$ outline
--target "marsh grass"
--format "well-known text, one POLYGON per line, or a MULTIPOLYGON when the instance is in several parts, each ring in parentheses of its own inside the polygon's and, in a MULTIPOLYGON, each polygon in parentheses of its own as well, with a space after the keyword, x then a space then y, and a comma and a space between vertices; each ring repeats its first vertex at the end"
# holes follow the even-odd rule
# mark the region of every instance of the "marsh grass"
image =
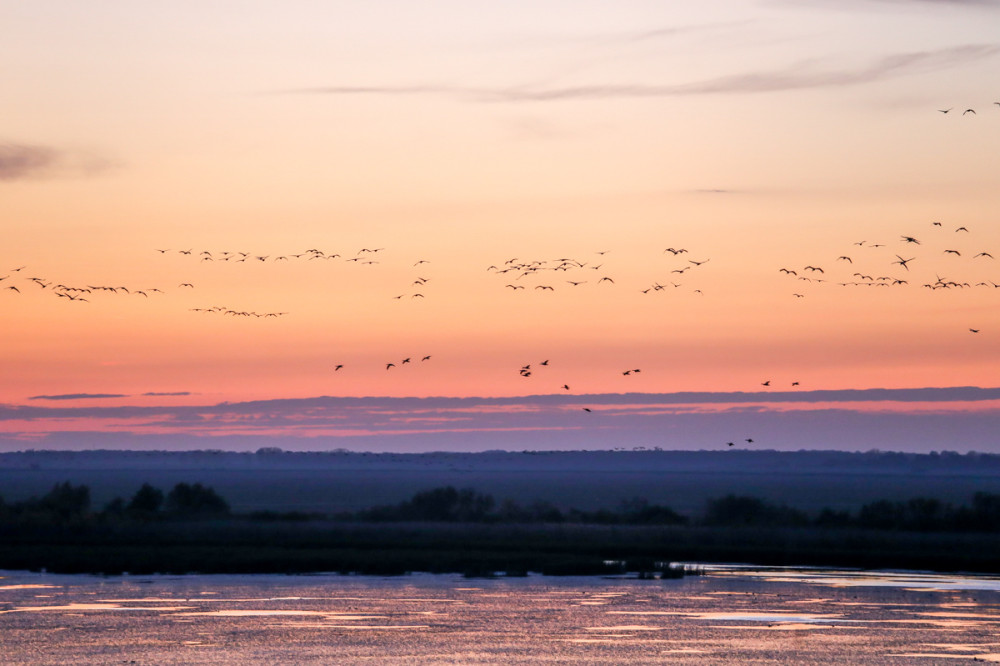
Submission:
POLYGON ((670 577, 669 561, 740 562, 764 565, 797 565, 1000 572, 1000 535, 799 528, 751 528, 618 526, 568 524, 542 525, 427 523, 387 523, 371 524, 319 521, 291 524, 256 524, 232 518, 228 520, 105 527, 48 526, 33 528, 0 528, 0 568, 72 573, 282 573, 337 572, 347 574, 398 575, 417 571, 475 576, 543 574, 548 575, 606 575, 638 572, 646 577, 670 577))

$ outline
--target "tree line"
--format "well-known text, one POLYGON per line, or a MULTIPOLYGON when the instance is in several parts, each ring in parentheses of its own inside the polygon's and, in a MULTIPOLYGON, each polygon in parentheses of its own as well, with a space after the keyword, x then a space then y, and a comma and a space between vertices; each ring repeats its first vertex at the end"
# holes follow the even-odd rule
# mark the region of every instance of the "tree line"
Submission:
POLYGON ((409 500, 393 505, 375 507, 342 517, 366 521, 503 522, 512 523, 574 523, 638 525, 678 525, 712 527, 780 527, 851 528, 927 532, 1000 532, 1000 495, 977 491, 968 505, 953 505, 934 498, 919 497, 903 501, 880 500, 862 505, 856 512, 825 508, 814 515, 786 505, 773 503, 759 497, 730 495, 708 500, 702 516, 691 517, 680 514, 667 506, 649 503, 644 497, 623 501, 617 508, 588 511, 572 508, 563 510, 548 502, 538 501, 524 506, 508 498, 498 505, 493 497, 468 489, 457 490, 450 486, 417 493, 409 500))
POLYGON ((167 493, 145 482, 129 500, 117 497, 98 510, 92 508, 89 487, 65 482, 56 484, 46 495, 8 504, 0 496, 0 525, 48 525, 214 519, 230 518, 264 522, 294 522, 332 520, 350 522, 407 522, 638 525, 709 527, 754 527, 853 528, 888 531, 933 532, 1000 532, 1000 494, 976 492, 968 504, 954 505, 934 498, 918 497, 907 500, 879 500, 865 504, 855 511, 826 508, 814 514, 756 497, 731 495, 708 500, 701 516, 684 516, 671 508, 639 498, 623 501, 617 508, 588 511, 574 508, 564 509, 544 500, 522 504, 509 498, 498 503, 494 497, 469 488, 441 487, 423 491, 400 503, 335 514, 296 512, 257 511, 242 515, 232 514, 229 503, 213 489, 198 483, 178 483, 167 493))
POLYGON ((18 502, 6 503, 0 496, 0 524, 58 525, 124 521, 147 522, 169 519, 196 519, 228 517, 231 513, 228 502, 212 489, 201 484, 178 483, 167 493, 146 483, 127 501, 119 496, 96 512, 91 505, 90 489, 85 485, 72 485, 69 481, 57 484, 45 495, 18 502))

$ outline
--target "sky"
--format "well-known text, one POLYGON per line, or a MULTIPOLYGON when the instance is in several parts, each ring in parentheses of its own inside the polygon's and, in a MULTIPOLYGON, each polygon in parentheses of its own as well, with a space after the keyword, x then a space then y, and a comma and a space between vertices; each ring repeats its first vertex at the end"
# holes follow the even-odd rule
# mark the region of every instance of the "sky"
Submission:
POLYGON ((710 448, 753 439, 761 447, 997 451, 1000 365, 1000 87, 999 2, 988 0, 720 0, 696 5, 647 1, 430 2, 17 2, 0 0, 0 58, 5 76, 0 112, 0 448, 168 447, 434 449, 622 447, 710 448), (455 399, 474 415, 455 415, 455 399))

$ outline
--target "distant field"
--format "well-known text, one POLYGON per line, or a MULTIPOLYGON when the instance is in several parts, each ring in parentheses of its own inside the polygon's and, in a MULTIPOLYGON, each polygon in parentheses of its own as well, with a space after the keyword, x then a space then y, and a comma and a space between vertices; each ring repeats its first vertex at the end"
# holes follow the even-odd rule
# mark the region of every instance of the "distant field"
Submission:
POLYGON ((94 506, 98 508, 116 496, 130 497, 144 481, 166 490, 180 482, 198 482, 211 486, 229 501, 234 511, 241 512, 263 509, 331 512, 398 503, 420 491, 442 486, 470 487, 501 500, 511 498, 523 504, 542 499, 563 508, 574 507, 587 510, 616 507, 622 501, 640 496, 689 515, 700 512, 708 499, 730 494, 751 495, 812 512, 827 507, 852 511, 867 502, 880 499, 906 499, 917 496, 933 497, 953 503, 966 503, 976 490, 1000 494, 1000 477, 993 475, 829 473, 702 471, 659 471, 503 470, 499 471, 431 469, 427 470, 343 469, 16 469, 0 468, 0 496, 10 502, 44 494, 55 484, 65 481, 90 486, 94 506))

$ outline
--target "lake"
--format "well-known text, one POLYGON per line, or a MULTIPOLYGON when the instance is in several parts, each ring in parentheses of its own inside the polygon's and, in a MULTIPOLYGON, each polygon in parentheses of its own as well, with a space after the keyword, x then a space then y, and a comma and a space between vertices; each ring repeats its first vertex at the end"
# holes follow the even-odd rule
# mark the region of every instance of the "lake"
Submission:
POLYGON ((5 664, 354 664, 509 664, 513 663, 660 664, 950 664, 1000 661, 1000 577, 818 569, 706 566, 703 575, 671 580, 597 577, 465 579, 459 576, 418 574, 401 577, 234 575, 145 576, 100 577, 0 571, 0 660, 5 664))

